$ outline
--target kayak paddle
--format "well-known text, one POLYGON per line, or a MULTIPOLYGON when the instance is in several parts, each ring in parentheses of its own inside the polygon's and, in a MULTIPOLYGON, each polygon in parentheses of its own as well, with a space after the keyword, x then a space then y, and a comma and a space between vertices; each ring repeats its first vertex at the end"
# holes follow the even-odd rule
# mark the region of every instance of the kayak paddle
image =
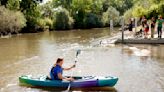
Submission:
MULTIPOLYGON (((76 67, 77 58, 78 56, 81 52, 81 50, 77 50, 76 54, 75 65, 76 67)), ((68 92, 70 90, 71 84, 71 80, 66 91, 68 92)), ((71 78, 73 74, 73 70, 71 76, 71 78)))

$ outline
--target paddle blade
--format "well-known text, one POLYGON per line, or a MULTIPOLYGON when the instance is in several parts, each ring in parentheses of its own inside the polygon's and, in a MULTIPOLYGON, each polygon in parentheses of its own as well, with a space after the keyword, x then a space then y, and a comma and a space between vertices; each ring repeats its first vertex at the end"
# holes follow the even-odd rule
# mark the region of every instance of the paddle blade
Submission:
POLYGON ((81 53, 81 50, 77 50, 76 57, 81 53))

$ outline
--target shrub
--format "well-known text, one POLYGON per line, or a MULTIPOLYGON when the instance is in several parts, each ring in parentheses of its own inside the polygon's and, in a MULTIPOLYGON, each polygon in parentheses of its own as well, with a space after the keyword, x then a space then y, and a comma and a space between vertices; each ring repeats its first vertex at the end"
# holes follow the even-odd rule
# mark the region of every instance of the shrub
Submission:
POLYGON ((86 17, 84 23, 85 21, 85 27, 88 28, 102 27, 103 25, 100 19, 101 18, 97 18, 99 17, 95 14, 93 13, 88 13, 86 17))
POLYGON ((26 20, 24 16, 21 12, 17 11, 13 11, 9 10, 2 6, 0 6, 0 32, 3 33, 7 34, 8 33, 15 33, 13 32, 17 33, 24 27, 26 26, 26 20))
POLYGON ((53 29, 53 21, 51 19, 47 18, 42 18, 44 19, 40 19, 36 22, 38 23, 38 27, 44 29, 46 28, 53 29))
POLYGON ((133 17, 132 13, 133 9, 130 9, 126 11, 123 17, 124 18, 126 23, 129 23, 129 19, 133 17))
POLYGON ((20 0, 7 0, 7 5, 6 5, 8 9, 13 10, 19 10, 20 8, 20 0))
POLYGON ((64 8, 59 8, 55 15, 56 19, 55 17, 56 20, 54 20, 54 28, 57 30, 66 30, 74 28, 73 27, 74 21, 72 17, 70 15, 68 11, 64 8))
POLYGON ((45 18, 44 21, 45 19, 46 26, 48 26, 51 31, 53 28, 53 20, 49 18, 45 18))
POLYGON ((109 7, 107 11, 103 13, 102 17, 102 21, 104 26, 108 26, 110 24, 110 20, 113 20, 114 24, 114 26, 118 25, 119 21, 119 13, 115 8, 111 7, 109 7))

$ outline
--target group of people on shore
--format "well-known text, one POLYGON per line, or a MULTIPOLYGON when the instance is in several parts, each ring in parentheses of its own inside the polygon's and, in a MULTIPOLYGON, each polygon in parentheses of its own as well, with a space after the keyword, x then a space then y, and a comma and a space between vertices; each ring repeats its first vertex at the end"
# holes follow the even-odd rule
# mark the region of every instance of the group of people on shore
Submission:
MULTIPOLYGON (((149 34, 149 30, 151 34, 151 38, 154 38, 155 31, 159 32, 158 33, 158 38, 162 38, 162 30, 164 30, 163 28, 164 26, 164 20, 160 14, 158 18, 153 17, 149 20, 145 17, 147 16, 142 16, 139 21, 140 29, 139 33, 141 34, 144 33, 144 38, 148 38, 149 34)), ((129 27, 129 31, 132 31, 133 27, 133 22, 134 21, 130 20, 129 27)))

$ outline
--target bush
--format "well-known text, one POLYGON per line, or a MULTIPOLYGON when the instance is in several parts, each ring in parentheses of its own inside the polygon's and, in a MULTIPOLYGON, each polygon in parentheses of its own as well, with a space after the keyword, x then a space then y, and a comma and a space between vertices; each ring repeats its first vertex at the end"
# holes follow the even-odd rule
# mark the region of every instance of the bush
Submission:
POLYGON ((103 13, 102 17, 102 21, 104 26, 109 26, 110 22, 110 20, 113 20, 114 24, 114 26, 115 26, 119 24, 119 13, 115 8, 111 7, 109 7, 107 11, 103 13))
POLYGON ((52 30, 53 28, 53 21, 51 19, 47 18, 42 18, 44 19, 40 19, 36 22, 38 23, 38 28, 44 29, 47 28, 52 30))
POLYGON ((26 24, 28 25, 21 31, 24 32, 28 32, 26 33, 30 32, 34 32, 43 31, 43 29, 39 26, 43 24, 38 22, 42 22, 41 15, 41 10, 39 6, 39 4, 40 3, 36 2, 40 0, 21 0, 20 4, 20 8, 23 13, 25 16, 27 20, 26 24))
POLYGON ((7 34, 8 33, 18 33, 22 28, 26 26, 26 20, 24 16, 21 12, 17 11, 13 11, 9 10, 2 6, 0 6, 0 32, 3 33, 7 34))
POLYGON ((147 9, 143 8, 145 7, 139 6, 135 6, 133 9, 132 15, 135 17, 139 17, 147 14, 147 9))
POLYGON ((97 15, 92 13, 88 13, 86 17, 84 23, 85 21, 85 28, 91 28, 102 27, 103 25, 100 19, 100 17, 99 19, 97 15))
POLYGON ((46 25, 45 20, 43 19, 39 19, 38 18, 37 23, 38 28, 40 28, 44 29, 46 25))
POLYGON ((73 27, 74 21, 72 17, 70 15, 68 11, 64 8, 59 8, 55 15, 56 19, 55 17, 56 20, 54 20, 54 28, 57 30, 66 30, 74 28, 73 27))
POLYGON ((85 27, 84 22, 84 18, 85 20, 86 13, 83 9, 79 9, 78 11, 79 12, 73 15, 75 20, 74 27, 79 29, 80 28, 81 29, 85 27))
POLYGON ((6 5, 8 9, 13 10, 19 10, 20 8, 20 0, 7 0, 7 5, 6 5))
POLYGON ((47 25, 49 29, 52 30, 53 28, 53 20, 49 18, 45 18, 44 21, 45 19, 46 27, 47 25))
POLYGON ((125 23, 129 23, 129 19, 133 17, 132 13, 133 9, 130 9, 126 11, 123 17, 125 21, 125 23))
POLYGON ((157 19, 159 14, 160 15, 164 16, 164 1, 159 2, 158 0, 155 4, 155 0, 154 1, 153 3, 148 0, 146 0, 142 1, 146 3, 146 5, 143 3, 138 3, 135 5, 129 10, 124 13, 124 16, 125 20, 128 20, 128 18, 135 17, 140 17, 144 15, 147 15, 145 16, 149 19, 152 17, 156 17, 157 19))
POLYGON ((149 18, 154 17, 158 18, 159 15, 162 15, 164 18, 164 3, 160 3, 162 4, 156 5, 156 4, 151 6, 149 10, 148 9, 147 17, 149 18))

